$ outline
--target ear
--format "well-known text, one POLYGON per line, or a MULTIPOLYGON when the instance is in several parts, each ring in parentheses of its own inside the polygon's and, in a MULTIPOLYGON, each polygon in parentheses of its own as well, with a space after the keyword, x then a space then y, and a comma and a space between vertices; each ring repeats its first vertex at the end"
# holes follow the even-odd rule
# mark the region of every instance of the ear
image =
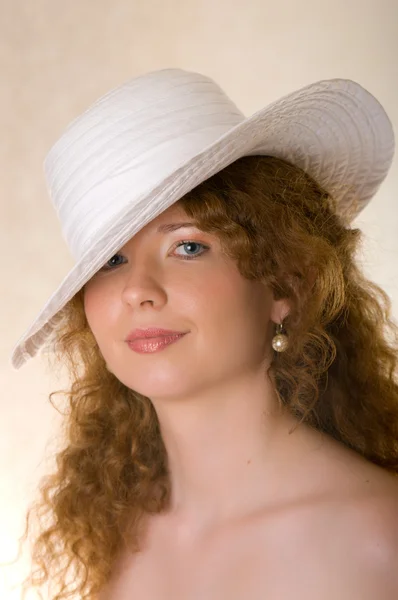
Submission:
POLYGON ((276 323, 282 323, 291 310, 290 304, 288 300, 284 298, 278 300, 274 300, 271 310, 270 315, 271 320, 276 323))

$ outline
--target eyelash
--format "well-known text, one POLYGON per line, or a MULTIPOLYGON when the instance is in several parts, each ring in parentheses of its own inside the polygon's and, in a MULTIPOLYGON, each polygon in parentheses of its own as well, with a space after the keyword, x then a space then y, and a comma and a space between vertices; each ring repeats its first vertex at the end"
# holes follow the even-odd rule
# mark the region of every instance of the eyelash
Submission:
MULTIPOLYGON (((188 244, 194 244, 200 246, 202 246, 203 250, 201 253, 191 257, 178 255, 183 260, 193 260, 197 258, 209 250, 209 246, 199 242, 192 240, 182 240, 178 242, 173 246, 173 251, 179 247, 188 244)), ((100 270, 104 271, 108 271, 112 270, 117 267, 122 265, 117 265, 113 267, 107 267, 107 262, 100 270)), ((123 256, 117 253, 117 254, 113 255, 110 260, 117 256, 123 256)))

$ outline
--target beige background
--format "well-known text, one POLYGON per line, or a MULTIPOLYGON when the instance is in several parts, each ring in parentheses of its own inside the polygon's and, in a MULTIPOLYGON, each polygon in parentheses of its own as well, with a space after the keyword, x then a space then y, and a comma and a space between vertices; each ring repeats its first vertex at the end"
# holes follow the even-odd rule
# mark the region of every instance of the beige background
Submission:
MULTIPOLYGON (((383 104, 398 132, 398 3, 394 0, 276 0, 171 0, 167 2, 158 0, 0 0, 0 165, 1 322, 0 357, 1 416, 0 427, 0 562, 12 560, 17 548, 17 538, 22 532, 24 511, 41 475, 50 464, 44 462, 46 448, 51 457, 50 440, 60 417, 48 402, 48 393, 62 386, 40 357, 27 363, 19 372, 12 369, 9 360, 12 347, 73 263, 63 240, 45 188, 42 172, 43 157, 70 120, 100 95, 129 78, 157 68, 178 67, 204 72, 216 79, 247 115, 294 89, 320 79, 339 77, 354 79, 370 90, 383 104)), ((355 222, 367 234, 361 259, 368 276, 380 283, 392 298, 394 315, 398 314, 397 258, 398 254, 398 167, 396 159, 389 175, 373 202, 355 222)), ((18 587, 12 589, 26 561, 18 566, 0 569, 0 597, 4 600, 21 598, 18 587)))

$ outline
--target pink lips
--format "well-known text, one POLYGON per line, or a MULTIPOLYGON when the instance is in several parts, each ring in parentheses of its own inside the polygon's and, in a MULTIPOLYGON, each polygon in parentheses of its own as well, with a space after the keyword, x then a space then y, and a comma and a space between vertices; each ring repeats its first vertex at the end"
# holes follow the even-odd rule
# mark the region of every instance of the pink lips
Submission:
POLYGON ((151 353, 159 351, 163 349, 167 346, 177 341, 185 335, 185 333, 174 333, 170 335, 163 335, 155 337, 138 338, 131 340, 127 340, 128 346, 133 350, 140 353, 151 353))
POLYGON ((126 341, 134 341, 135 339, 148 338, 152 338, 161 336, 180 335, 185 332, 175 331, 161 328, 157 328, 151 327, 153 328, 139 329, 135 329, 127 336, 126 341))

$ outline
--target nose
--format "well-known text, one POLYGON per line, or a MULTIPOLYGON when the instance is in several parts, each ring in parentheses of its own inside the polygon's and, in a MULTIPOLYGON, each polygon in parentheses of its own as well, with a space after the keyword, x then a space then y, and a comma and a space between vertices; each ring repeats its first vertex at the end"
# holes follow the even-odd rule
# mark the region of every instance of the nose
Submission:
POLYGON ((151 265, 146 264, 137 265, 136 264, 125 271, 125 279, 122 284, 122 289, 121 293, 123 303, 133 308, 149 303, 153 306, 162 306, 167 301, 167 297, 161 275, 160 270, 151 265))

